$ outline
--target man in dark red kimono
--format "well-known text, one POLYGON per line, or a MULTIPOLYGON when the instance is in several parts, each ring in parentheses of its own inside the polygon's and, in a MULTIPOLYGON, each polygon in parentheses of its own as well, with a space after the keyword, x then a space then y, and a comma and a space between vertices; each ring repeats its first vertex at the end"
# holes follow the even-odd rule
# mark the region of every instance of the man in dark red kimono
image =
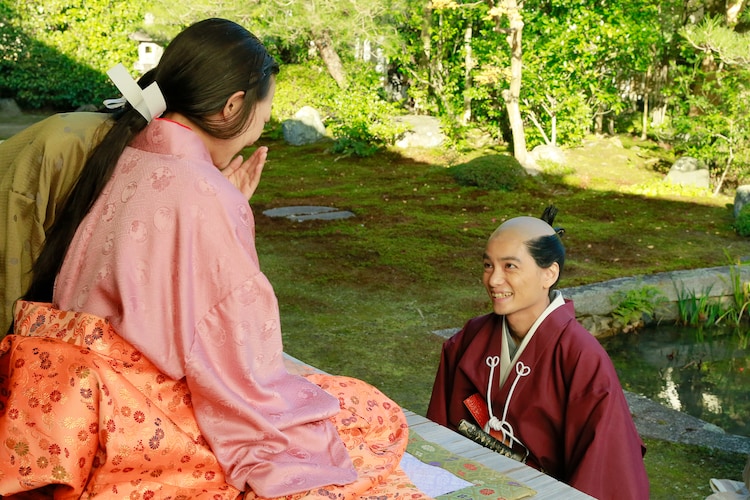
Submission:
POLYGON ((552 206, 541 219, 520 217, 504 222, 490 237, 485 251, 483 282, 492 301, 494 313, 469 320, 461 331, 445 342, 427 414, 431 420, 455 430, 462 419, 476 424, 527 458, 527 463, 572 486, 599 499, 648 499, 649 485, 643 461, 645 449, 636 429, 614 367, 598 340, 577 322, 572 302, 563 299, 559 291, 554 290, 563 267, 565 251, 556 230, 551 226, 556 210, 552 206))

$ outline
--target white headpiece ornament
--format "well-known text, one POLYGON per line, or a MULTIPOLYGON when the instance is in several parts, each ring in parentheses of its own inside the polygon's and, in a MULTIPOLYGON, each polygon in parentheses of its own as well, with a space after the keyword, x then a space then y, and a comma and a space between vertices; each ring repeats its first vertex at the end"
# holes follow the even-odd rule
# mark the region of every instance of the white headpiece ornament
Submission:
POLYGON ((105 100, 104 104, 108 109, 112 109, 120 107, 124 105, 126 101, 144 117, 149 122, 158 117, 166 110, 166 102, 156 81, 152 83, 143 90, 138 84, 130 75, 124 66, 121 63, 107 71, 107 74, 118 89, 122 94, 123 98, 105 100))

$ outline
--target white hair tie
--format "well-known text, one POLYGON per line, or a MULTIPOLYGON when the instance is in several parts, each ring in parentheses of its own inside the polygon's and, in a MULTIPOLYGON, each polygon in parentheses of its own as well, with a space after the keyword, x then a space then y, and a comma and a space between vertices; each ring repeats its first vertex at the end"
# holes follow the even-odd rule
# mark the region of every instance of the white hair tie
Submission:
POLYGON ((104 100, 104 104, 109 110, 123 106, 127 101, 135 109, 149 122, 158 117, 166 110, 166 103, 157 82, 153 82, 143 90, 130 75, 121 63, 106 72, 109 77, 121 93, 123 97, 115 99, 104 100))

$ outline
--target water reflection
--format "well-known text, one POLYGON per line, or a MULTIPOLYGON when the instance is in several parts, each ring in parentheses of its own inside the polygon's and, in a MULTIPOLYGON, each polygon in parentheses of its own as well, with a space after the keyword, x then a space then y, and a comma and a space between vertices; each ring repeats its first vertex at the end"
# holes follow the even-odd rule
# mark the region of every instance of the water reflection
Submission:
POLYGON ((682 407, 679 394, 677 390, 677 386, 672 377, 673 366, 666 369, 665 376, 664 375, 665 385, 664 389, 658 394, 659 398, 666 402, 668 407, 670 407, 675 410, 681 411, 682 407))
POLYGON ((648 397, 669 407, 686 413, 718 426, 730 433, 750 436, 750 351, 748 347, 749 332, 739 332, 727 329, 717 330, 706 330, 668 325, 643 329, 636 334, 624 334, 601 340, 612 359, 625 389, 648 397))

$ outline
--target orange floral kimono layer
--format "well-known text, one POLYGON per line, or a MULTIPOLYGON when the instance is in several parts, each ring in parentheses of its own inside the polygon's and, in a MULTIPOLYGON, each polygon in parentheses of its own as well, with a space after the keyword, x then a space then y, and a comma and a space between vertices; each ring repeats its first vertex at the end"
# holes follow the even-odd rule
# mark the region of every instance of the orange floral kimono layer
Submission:
MULTIPOLYGON (((189 499, 194 498, 231 499, 244 495, 247 499, 258 498, 252 491, 242 493, 225 482, 225 476, 196 423, 186 382, 165 377, 141 354, 114 332, 107 321, 89 314, 59 311, 46 304, 20 302, 16 312, 16 332, 0 342, 0 496, 4 497, 61 499, 87 497, 144 499, 155 498, 189 499)), ((402 410, 374 387, 356 379, 315 374, 307 377, 340 400, 341 411, 332 419, 358 471, 358 480, 349 485, 324 487, 284 498, 369 499, 426 499, 398 466, 408 441, 408 429, 402 410)))

